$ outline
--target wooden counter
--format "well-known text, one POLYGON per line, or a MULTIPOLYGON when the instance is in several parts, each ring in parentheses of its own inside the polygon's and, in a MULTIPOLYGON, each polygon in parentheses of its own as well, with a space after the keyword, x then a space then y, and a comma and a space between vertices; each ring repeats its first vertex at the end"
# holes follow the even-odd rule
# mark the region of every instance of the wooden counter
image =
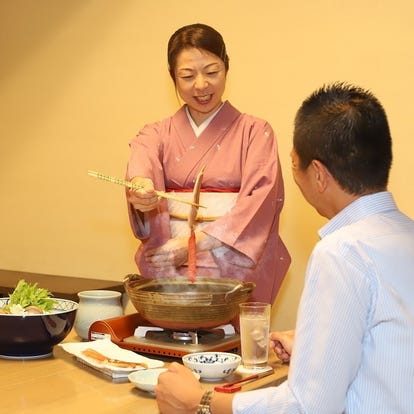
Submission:
POLYGON ((13 291, 20 279, 24 279, 27 283, 37 283, 39 287, 47 289, 52 293, 54 297, 59 298, 72 300, 78 302, 79 300, 77 293, 86 290, 113 290, 125 293, 122 278, 118 281, 114 281, 93 279, 79 278, 67 276, 58 276, 14 271, 4 270, 0 269, 0 297, 8 297, 13 291))
MULTIPOLYGON (((0 359, 0 370, 1 374, 0 389, 0 412, 14 414, 43 414, 47 413, 60 414, 68 413, 73 414, 89 413, 110 414, 135 414, 139 413, 152 414, 158 413, 156 401, 151 395, 138 389, 126 379, 115 380, 78 362, 73 356, 67 353, 59 346, 55 346, 52 357, 34 360, 14 360, 0 359)), ((247 384, 243 387, 244 391, 266 385, 274 385, 286 377, 288 367, 277 362, 271 361, 271 365, 275 368, 275 373, 252 384, 247 384)), ((77 341, 81 339, 73 331, 66 339, 67 343, 77 341)), ((201 382, 206 389, 214 387, 218 383, 211 383, 201 382)), ((234 375, 226 378, 226 382, 239 378, 234 375)))

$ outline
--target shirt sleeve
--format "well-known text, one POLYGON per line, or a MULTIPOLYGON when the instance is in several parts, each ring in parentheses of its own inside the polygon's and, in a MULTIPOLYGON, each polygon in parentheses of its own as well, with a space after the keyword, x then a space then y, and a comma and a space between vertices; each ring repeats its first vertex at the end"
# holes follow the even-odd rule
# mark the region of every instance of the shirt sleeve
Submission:
POLYGON ((345 408, 347 391, 356 375, 362 356, 366 332, 370 317, 375 285, 369 275, 369 269, 364 268, 363 261, 348 247, 335 244, 323 243, 316 247, 309 262, 305 284, 298 312, 295 340, 287 381, 278 387, 244 393, 235 396, 233 403, 234 413, 245 414, 254 412, 328 414, 344 412, 345 408))
POLYGON ((289 387, 288 381, 285 381, 277 387, 270 387, 263 389, 248 392, 244 392, 236 394, 233 400, 233 413, 238 414, 255 414, 259 413, 276 414, 293 414, 304 413, 289 387))

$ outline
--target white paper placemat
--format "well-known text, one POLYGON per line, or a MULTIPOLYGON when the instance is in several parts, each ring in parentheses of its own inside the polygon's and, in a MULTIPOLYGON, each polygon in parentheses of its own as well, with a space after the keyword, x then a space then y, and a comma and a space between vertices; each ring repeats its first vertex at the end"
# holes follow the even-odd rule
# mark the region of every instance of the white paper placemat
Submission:
POLYGON ((113 378, 118 378, 127 377, 130 372, 145 369, 144 367, 126 368, 114 366, 107 362, 102 362, 81 353, 87 349, 92 349, 102 354, 111 359, 115 359, 124 361, 140 363, 145 363, 149 369, 154 368, 158 368, 164 366, 164 362, 159 360, 148 358, 129 350, 124 349, 115 344, 108 339, 102 339, 88 342, 83 342, 63 343, 59 344, 65 351, 75 356, 79 361, 112 377, 113 378))

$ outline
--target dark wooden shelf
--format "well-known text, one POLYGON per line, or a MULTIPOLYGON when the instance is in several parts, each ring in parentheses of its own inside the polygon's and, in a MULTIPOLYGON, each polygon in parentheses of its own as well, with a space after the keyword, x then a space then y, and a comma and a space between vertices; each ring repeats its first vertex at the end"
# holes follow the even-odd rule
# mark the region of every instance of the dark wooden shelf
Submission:
POLYGON ((47 289, 57 298, 68 299, 79 302, 77 293, 85 290, 114 290, 123 293, 125 292, 122 279, 118 281, 110 280, 89 279, 66 276, 40 274, 16 271, 0 270, 0 297, 6 297, 12 293, 17 284, 20 279, 24 279, 27 283, 37 283, 39 287, 47 289))

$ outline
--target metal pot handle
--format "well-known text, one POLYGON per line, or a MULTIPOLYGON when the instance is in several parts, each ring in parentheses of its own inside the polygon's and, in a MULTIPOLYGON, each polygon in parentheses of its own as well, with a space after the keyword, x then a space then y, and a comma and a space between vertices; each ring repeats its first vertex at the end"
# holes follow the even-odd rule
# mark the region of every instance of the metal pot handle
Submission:
POLYGON ((229 303, 233 301, 235 297, 239 296, 239 295, 252 292, 255 286, 256 285, 252 282, 245 282, 244 284, 240 283, 238 284, 232 289, 225 294, 224 299, 225 303, 229 303))
POLYGON ((132 274, 128 274, 124 277, 123 282, 123 283, 130 282, 132 280, 138 280, 142 278, 143 277, 139 274, 133 273, 132 274))

